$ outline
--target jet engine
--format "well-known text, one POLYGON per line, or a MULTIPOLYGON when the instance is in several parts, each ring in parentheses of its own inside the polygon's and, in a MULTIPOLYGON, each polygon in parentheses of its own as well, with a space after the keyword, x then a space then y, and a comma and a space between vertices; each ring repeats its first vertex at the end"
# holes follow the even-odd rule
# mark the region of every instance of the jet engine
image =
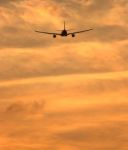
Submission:
POLYGON ((55 35, 54 33, 53 38, 56 38, 56 34, 55 35))
POLYGON ((75 34, 72 34, 72 37, 75 37, 75 34))

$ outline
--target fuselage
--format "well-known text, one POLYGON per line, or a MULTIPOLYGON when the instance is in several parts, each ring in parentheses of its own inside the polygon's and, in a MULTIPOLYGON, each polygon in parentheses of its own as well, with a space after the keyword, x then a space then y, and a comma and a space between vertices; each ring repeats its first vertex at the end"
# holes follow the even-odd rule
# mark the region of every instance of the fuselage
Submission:
POLYGON ((61 36, 67 36, 68 35, 67 30, 64 29, 61 33, 61 36))

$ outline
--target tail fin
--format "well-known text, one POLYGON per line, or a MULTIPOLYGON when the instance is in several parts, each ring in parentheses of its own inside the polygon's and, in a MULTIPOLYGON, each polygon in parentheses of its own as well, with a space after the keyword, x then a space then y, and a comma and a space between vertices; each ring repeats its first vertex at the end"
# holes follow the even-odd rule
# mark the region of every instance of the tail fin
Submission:
POLYGON ((64 20, 64 31, 66 29, 66 25, 64 20))

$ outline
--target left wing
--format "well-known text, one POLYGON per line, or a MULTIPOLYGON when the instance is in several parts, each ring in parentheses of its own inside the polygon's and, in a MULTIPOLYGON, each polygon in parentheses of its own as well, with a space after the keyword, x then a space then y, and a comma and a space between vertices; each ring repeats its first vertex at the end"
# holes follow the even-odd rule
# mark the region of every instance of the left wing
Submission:
POLYGON ((70 33, 68 33, 68 35, 73 34, 81 33, 86 32, 93 30, 94 29, 90 29, 86 30, 83 30, 70 33))
POLYGON ((56 33, 46 32, 40 31, 36 31, 35 32, 40 33, 49 34, 56 35, 60 35, 62 34, 56 33))

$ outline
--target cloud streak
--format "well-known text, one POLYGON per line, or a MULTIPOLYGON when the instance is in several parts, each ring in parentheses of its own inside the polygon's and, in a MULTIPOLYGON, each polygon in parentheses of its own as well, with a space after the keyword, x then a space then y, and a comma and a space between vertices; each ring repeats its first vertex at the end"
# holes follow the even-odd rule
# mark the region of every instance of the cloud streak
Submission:
POLYGON ((1 0, 0 3, 0 81, 0 149, 5 150, 43 150, 41 149, 50 150, 77 150, 81 149, 96 150, 127 150, 128 116, 128 103, 127 99, 128 95, 127 91, 128 87, 128 54, 127 50, 128 44, 128 1, 126 0, 65 0, 35 0, 31 1, 27 0, 1 0), (47 35, 35 34, 34 29, 39 30, 52 32, 62 28, 65 19, 67 28, 72 28, 76 30, 91 28, 95 29, 90 32, 76 36, 76 38, 60 38, 54 39, 47 35))

